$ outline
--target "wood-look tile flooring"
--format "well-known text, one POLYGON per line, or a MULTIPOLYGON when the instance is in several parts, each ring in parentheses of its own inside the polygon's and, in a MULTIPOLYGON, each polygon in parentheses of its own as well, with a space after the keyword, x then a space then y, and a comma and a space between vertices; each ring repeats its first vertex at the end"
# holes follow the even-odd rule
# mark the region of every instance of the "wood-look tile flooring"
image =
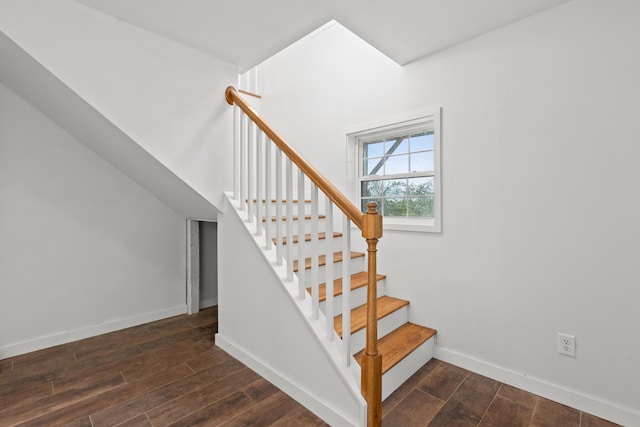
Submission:
POLYGON ((179 426, 212 425, 238 426, 297 425, 303 426, 325 425, 320 419, 258 375, 214 345, 214 334, 217 330, 217 307, 189 316, 183 315, 123 330, 0 361, 0 426, 147 426, 179 426))
POLYGON ((618 425, 499 382, 444 362, 432 359, 397 390, 383 402, 383 426, 476 427, 613 427, 618 425))
MULTIPOLYGON (((192 426, 326 426, 320 419, 241 363, 213 345, 213 335, 217 329, 217 311, 215 307, 191 316, 183 315, 0 361, 0 426, 192 426)), ((426 365, 384 402, 384 426, 546 426, 607 427, 613 424, 434 359, 426 365)))

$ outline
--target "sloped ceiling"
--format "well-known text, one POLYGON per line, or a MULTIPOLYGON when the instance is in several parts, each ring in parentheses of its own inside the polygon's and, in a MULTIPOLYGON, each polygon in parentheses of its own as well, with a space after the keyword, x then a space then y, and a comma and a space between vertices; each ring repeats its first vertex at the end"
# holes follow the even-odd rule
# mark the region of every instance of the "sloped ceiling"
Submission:
POLYGON ((251 68, 330 20, 336 20, 398 63, 404 64, 465 40, 498 28, 566 2, 570 0, 305 0, 135 0, 74 0, 123 20, 213 55, 238 66, 243 70, 251 68))
POLYGON ((39 63, 0 30, 0 82, 6 85, 31 104, 88 147, 143 187, 182 217, 216 221, 219 209, 146 151, 70 88, 39 63))

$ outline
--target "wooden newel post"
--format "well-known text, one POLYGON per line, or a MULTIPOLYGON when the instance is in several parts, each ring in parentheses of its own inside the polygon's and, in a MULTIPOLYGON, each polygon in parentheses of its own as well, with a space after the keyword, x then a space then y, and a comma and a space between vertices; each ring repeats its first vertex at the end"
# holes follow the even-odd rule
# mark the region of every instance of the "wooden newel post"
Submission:
POLYGON ((362 393, 368 405, 368 427, 381 426, 382 414, 382 358, 377 349, 377 266, 376 256, 378 239, 382 237, 382 217, 377 210, 377 203, 371 202, 367 204, 368 210, 363 216, 362 236, 366 239, 368 246, 368 280, 367 303, 367 325, 365 350, 361 362, 361 381, 362 393))

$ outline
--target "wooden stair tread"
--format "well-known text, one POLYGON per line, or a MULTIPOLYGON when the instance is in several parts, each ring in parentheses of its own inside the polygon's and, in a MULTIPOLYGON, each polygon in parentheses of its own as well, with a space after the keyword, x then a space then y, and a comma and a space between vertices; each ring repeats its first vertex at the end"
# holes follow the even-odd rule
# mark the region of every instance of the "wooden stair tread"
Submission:
MULTIPOLYGON (((351 291, 367 285, 368 281, 368 272, 360 272, 351 275, 351 291)), ((342 294, 342 278, 337 278, 339 279, 334 280, 334 298, 342 294)), ((319 284, 319 301, 321 302, 326 300, 326 283, 319 284)), ((383 280, 387 277, 384 275, 378 274, 376 280, 379 281, 383 280)), ((312 294, 312 289, 309 287, 307 290, 309 294, 312 294)))
MULTIPOLYGON (((338 263, 342 262, 343 258, 343 254, 341 251, 333 253, 333 262, 338 263)), ((353 252, 352 250, 350 258, 353 259, 366 256, 365 254, 360 252, 353 252)), ((319 259, 318 266, 322 266, 326 265, 326 255, 320 255, 319 259)), ((305 258, 305 270, 310 269, 311 267, 311 258, 305 258)), ((298 260, 294 260, 293 265, 293 271, 298 273, 298 260)))
MULTIPOLYGON (((383 296, 377 299, 377 319, 379 320, 385 317, 403 307, 409 305, 409 301, 387 296, 383 296)), ((352 334, 366 327, 367 319, 367 304, 364 304, 351 310, 351 334, 352 334)), ((339 336, 342 338, 343 333, 342 318, 342 313, 334 318, 334 327, 339 336)))
MULTIPOLYGON (((321 232, 319 233, 318 234, 318 240, 322 240, 326 239, 326 234, 325 232, 321 232)), ((311 241, 311 234, 305 234, 305 236, 304 241, 307 242, 311 241)), ((299 236, 294 234, 293 239, 293 243, 296 244, 299 242, 299 236)), ((334 232, 332 237, 337 238, 342 237, 342 233, 336 232, 334 232)), ((282 237, 282 244, 285 245, 287 244, 286 239, 287 241, 286 237, 282 237)), ((276 238, 271 239, 273 240, 274 244, 276 243, 276 238)))
MULTIPOLYGON (((299 217, 298 215, 293 215, 292 220, 296 221, 300 218, 299 217)), ((309 220, 311 219, 311 215, 305 215, 304 218, 305 220, 309 220)), ((327 216, 320 214, 322 215, 318 215, 319 220, 320 219, 325 219, 326 217, 327 216)), ((278 219, 274 216, 270 218, 272 222, 274 222, 278 219)), ((288 217, 284 216, 280 219, 283 221, 286 221, 288 217)), ((267 218, 266 217, 262 217, 262 222, 266 222, 267 218)))
MULTIPOLYGON (((382 375, 388 371, 413 351, 437 333, 436 330, 411 323, 407 323, 378 340, 378 351, 382 356, 382 375)), ((363 349, 354 356, 357 362, 360 364, 364 351, 363 349)))

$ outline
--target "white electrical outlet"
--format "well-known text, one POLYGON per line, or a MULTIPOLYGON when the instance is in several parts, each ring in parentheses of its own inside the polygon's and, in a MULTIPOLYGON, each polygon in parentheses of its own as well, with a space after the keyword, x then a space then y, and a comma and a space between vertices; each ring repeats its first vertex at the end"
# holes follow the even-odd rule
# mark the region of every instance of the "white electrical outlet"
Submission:
POLYGON ((570 335, 562 333, 558 333, 558 353, 572 357, 576 357, 576 345, 575 336, 570 335))

